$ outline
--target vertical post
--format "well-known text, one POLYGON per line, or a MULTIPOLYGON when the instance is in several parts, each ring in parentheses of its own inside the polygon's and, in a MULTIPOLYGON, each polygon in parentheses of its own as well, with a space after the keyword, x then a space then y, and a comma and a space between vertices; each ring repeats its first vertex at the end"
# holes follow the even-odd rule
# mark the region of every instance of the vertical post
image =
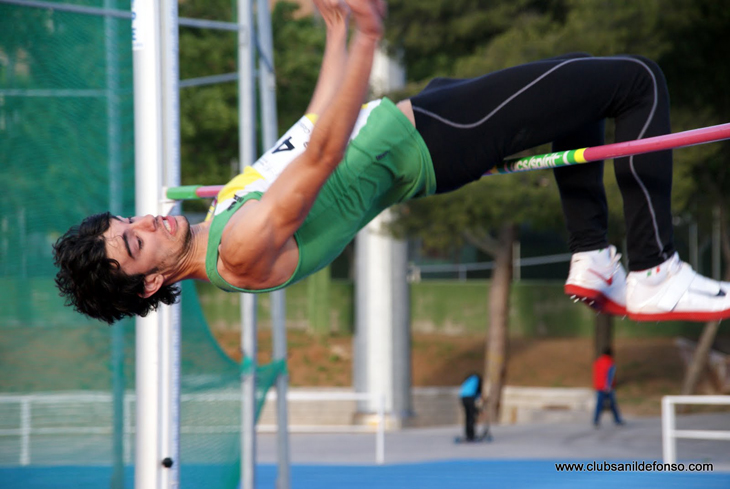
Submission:
MULTIPOLYGON (((287 393, 288 387, 288 373, 284 371, 278 375, 276 382, 277 394, 277 425, 278 473, 276 489, 289 489, 291 484, 290 479, 290 461, 288 427, 287 393)), ((285 298, 284 291, 276 291, 271 296, 273 347, 273 357, 274 361, 286 360, 287 354, 285 319, 285 298)))
MULTIPOLYGON (((119 20, 107 15, 104 19, 104 31, 106 74, 107 149, 109 192, 109 209, 112 215, 120 215, 124 212, 122 206, 121 126, 119 104, 119 67, 117 39, 118 35, 117 24, 119 20)), ((112 461, 113 469, 110 484, 111 489, 124 489, 124 407, 125 383, 124 360, 124 332, 130 321, 125 320, 110 329, 112 376, 112 414, 113 420, 112 461)), ((117 0, 104 0, 104 8, 111 10, 117 7, 117 0)))
MULTIPOLYGON (((254 72, 254 30, 252 0, 237 0, 238 46, 239 138, 239 163, 241 170, 246 165, 252 164, 256 160, 255 126, 256 122, 255 93, 253 82, 254 72)), ((255 415, 256 401, 255 397, 256 381, 255 377, 256 363, 256 309, 257 301, 255 296, 250 294, 242 294, 241 299, 242 330, 241 345, 244 362, 247 358, 252 362, 250 371, 244 374, 242 380, 242 418, 241 441, 241 488, 246 489, 255 489, 256 436, 255 431, 255 415)))
POLYGON ((112 460, 113 468, 110 485, 111 489, 124 489, 124 444, 125 432, 124 428, 125 406, 124 400, 125 392, 124 353, 124 330, 130 325, 132 321, 126 320, 111 328, 111 348, 112 378, 112 423, 113 429, 112 452, 112 460))
MULTIPOLYGON (((392 251, 395 244, 382 228, 390 211, 386 210, 359 232, 356 239, 356 282, 355 286, 356 302, 355 320, 356 324, 356 342, 359 335, 362 339, 360 344, 366 348, 361 357, 357 351, 355 367, 364 369, 367 373, 362 377, 365 385, 355 385, 357 392, 381 393, 386 394, 387 411, 392 411, 393 389, 393 343, 394 321, 393 308, 402 304, 394 304, 393 287, 396 283, 393 279, 392 251)), ((378 411, 378 398, 373 396, 366 400, 367 407, 359 407, 357 411, 366 412, 371 417, 378 411)))
MULTIPOLYGON (((410 285, 407 279, 408 271, 408 247, 406 241, 398 241, 391 246, 392 265, 393 269, 391 277, 392 284, 391 289, 393 303, 392 316, 393 326, 392 333, 392 411, 395 418, 402 421, 413 415, 411 392, 412 375, 411 356, 403 353, 412 351, 410 321, 411 314, 410 303, 410 285)), ((384 423, 381 428, 385 429, 384 423)))
POLYGON ((21 401, 20 420, 20 465, 25 466, 30 465, 31 458, 30 451, 31 421, 31 398, 28 396, 24 396, 21 401))
POLYGON ((675 409, 671 399, 667 396, 662 398, 662 440, 663 462, 666 463, 676 463, 676 440, 674 436, 675 420, 675 409))
MULTIPOLYGON (((355 325, 353 378, 356 392, 383 393, 386 397, 386 407, 390 420, 399 423, 411 415, 410 370, 410 359, 409 286, 407 280, 407 242, 391 237, 385 227, 392 215, 387 209, 358 233, 356 240, 355 325)), ((388 57, 384 50, 377 50, 369 83, 376 94, 383 94, 405 85, 405 73, 400 65, 388 57)), ((366 406, 358 405, 358 410, 372 416, 378 409, 377 399, 371 397, 366 406)))
POLYGON ((259 55, 258 60, 258 70, 260 105, 262 124, 262 140, 264 149, 271 147, 276 143, 278 136, 276 109, 276 82, 274 68, 273 38, 271 28, 271 21, 268 0, 257 0, 257 13, 258 19, 257 26, 259 55))
MULTIPOLYGON (((109 210, 114 215, 122 214, 122 175, 121 146, 120 142, 121 132, 119 101, 119 64, 117 43, 118 31, 116 27, 119 20, 109 16, 104 17, 105 36, 106 84, 107 137, 107 149, 109 184, 109 210)), ((104 0, 104 8, 111 10, 116 8, 116 0, 104 0)))
POLYGON ((160 357, 159 372, 160 381, 158 461, 160 467, 159 488, 166 489, 179 487, 179 470, 180 464, 179 453, 179 375, 180 333, 179 329, 180 317, 179 303, 172 306, 160 308, 160 357))
POLYGON ((241 343, 242 342, 243 362, 247 362, 248 367, 244 372, 242 378, 242 446, 241 485, 242 489, 255 489, 256 434, 255 429, 256 395, 256 368, 257 336, 256 327, 257 323, 256 296, 252 294, 242 294, 242 317, 243 327, 241 343))
MULTIPOLYGON (((177 488, 180 484, 179 434, 180 412, 180 383, 181 305, 161 306, 160 377, 161 395, 159 417, 161 430, 160 437, 160 461, 162 465, 160 483, 161 488, 177 488)), ((180 186, 180 138, 179 83, 178 0, 160 0, 160 46, 161 84, 162 176, 161 185, 167 187, 180 186)), ((157 214, 166 214, 168 210, 166 196, 160 190, 157 214)))
POLYGON ((124 431, 125 435, 124 452, 124 464, 132 464, 132 456, 133 440, 132 436, 133 432, 132 419, 131 412, 132 396, 125 396, 124 401, 124 431))
MULTIPOLYGON (((157 214, 161 194, 162 178, 162 107, 160 93, 161 84, 159 3, 147 0, 132 0, 132 25, 134 84, 135 140, 135 177, 136 215, 157 214)), ((155 489, 159 488, 161 463, 159 439, 160 441, 160 327, 159 312, 153 312, 144 317, 137 317, 136 322, 136 425, 135 489, 155 489)))
MULTIPOLYGON (((278 129, 276 109, 276 81, 274 67, 274 55, 270 13, 268 0, 257 0, 257 32, 259 52, 258 57, 258 72, 262 130, 262 142, 264 148, 272 147, 278 138, 278 129)), ((288 373, 283 373, 278 376, 276 381, 277 395, 277 425, 278 475, 276 485, 277 489, 289 489, 290 484, 287 397, 288 373)), ((284 289, 271 293, 271 308, 273 343, 273 361, 286 360, 285 294, 284 289)))
POLYGON ((380 394, 378 397, 378 423, 376 439, 376 463, 381 466, 384 463, 385 451, 385 406, 386 400, 384 394, 380 394))

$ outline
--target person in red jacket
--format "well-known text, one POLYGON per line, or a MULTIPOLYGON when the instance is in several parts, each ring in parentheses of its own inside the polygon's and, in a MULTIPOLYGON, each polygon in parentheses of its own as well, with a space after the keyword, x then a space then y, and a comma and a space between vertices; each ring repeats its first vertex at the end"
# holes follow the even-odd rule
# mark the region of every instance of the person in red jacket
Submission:
POLYGON ((615 373, 616 369, 612 354, 611 347, 606 347, 601 355, 593 362, 593 385, 597 393, 595 414, 594 415, 594 425, 597 429, 599 425, 600 417, 605 404, 608 403, 613 414, 616 425, 622 425, 623 421, 620 415, 614 393, 615 381, 615 373))

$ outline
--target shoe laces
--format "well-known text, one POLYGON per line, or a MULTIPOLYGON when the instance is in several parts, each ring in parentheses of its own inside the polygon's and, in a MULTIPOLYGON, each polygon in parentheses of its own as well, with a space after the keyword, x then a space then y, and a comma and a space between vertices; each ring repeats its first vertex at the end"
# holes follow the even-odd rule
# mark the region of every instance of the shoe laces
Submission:
POLYGON ((611 272, 611 276, 614 276, 619 270, 622 267, 621 258, 622 255, 619 253, 615 253, 613 257, 611 258, 610 262, 611 272))

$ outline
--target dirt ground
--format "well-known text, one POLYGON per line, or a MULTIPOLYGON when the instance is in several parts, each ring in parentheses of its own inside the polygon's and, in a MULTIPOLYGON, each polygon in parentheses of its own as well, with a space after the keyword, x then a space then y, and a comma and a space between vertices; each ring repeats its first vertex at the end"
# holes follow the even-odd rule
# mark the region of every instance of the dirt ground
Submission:
MULTIPOLYGON (((660 415, 660 396, 680 393, 684 368, 673 338, 618 338, 614 346, 617 365, 617 396, 622 410, 629 415, 660 415)), ((507 385, 557 387, 591 387, 592 338, 555 338, 551 339, 510 340, 507 385)), ((483 372, 485 355, 485 341, 483 337, 427 334, 414 334, 412 338, 412 377, 414 386, 458 386, 464 376, 473 371, 483 372)), ((303 331, 288 331, 288 363, 292 386, 350 386, 352 375, 352 336, 342 336, 317 338, 303 331)), ((225 351, 236 360, 240 359, 238 334, 230 332, 218 332, 217 336, 225 351)), ((261 331, 259 338, 259 362, 264 363, 270 361, 271 341, 270 331, 261 331)))

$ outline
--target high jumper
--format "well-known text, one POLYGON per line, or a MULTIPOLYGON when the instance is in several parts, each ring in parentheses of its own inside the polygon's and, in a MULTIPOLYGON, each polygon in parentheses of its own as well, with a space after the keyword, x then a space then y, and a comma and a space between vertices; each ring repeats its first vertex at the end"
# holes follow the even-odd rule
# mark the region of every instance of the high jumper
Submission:
MULTIPOLYGON (((185 279, 207 280, 228 291, 266 292, 286 287, 327 266, 371 219, 394 204, 460 188, 496 168, 508 156, 552 141, 554 151, 604 144, 604 120, 615 118, 617 143, 670 134, 669 101, 665 79, 656 63, 639 56, 592 57, 586 54, 572 54, 508 68, 473 79, 434 78, 420 94, 396 104, 385 98, 363 105, 375 50, 382 35, 384 6, 380 0, 314 0, 326 23, 327 39, 319 80, 306 114, 266 155, 222 188, 209 220, 192 226, 184 216, 114 216, 107 213, 90 216, 59 239, 54 246, 54 258, 59 271, 55 281, 68 303, 84 314, 111 323, 126 316, 145 315, 161 303, 172 304, 180 293, 176 283, 185 279), (350 16, 355 27, 348 49, 346 41, 350 16)), ((569 233, 569 248, 573 254, 565 292, 593 302, 599 310, 640 320, 719 320, 730 316, 730 284, 704 278, 679 259, 674 245, 671 209, 672 153, 665 150, 616 158, 614 169, 623 200, 626 224, 629 273, 624 270, 615 247, 607 241, 608 207, 603 182, 603 162, 554 169, 569 233)))

